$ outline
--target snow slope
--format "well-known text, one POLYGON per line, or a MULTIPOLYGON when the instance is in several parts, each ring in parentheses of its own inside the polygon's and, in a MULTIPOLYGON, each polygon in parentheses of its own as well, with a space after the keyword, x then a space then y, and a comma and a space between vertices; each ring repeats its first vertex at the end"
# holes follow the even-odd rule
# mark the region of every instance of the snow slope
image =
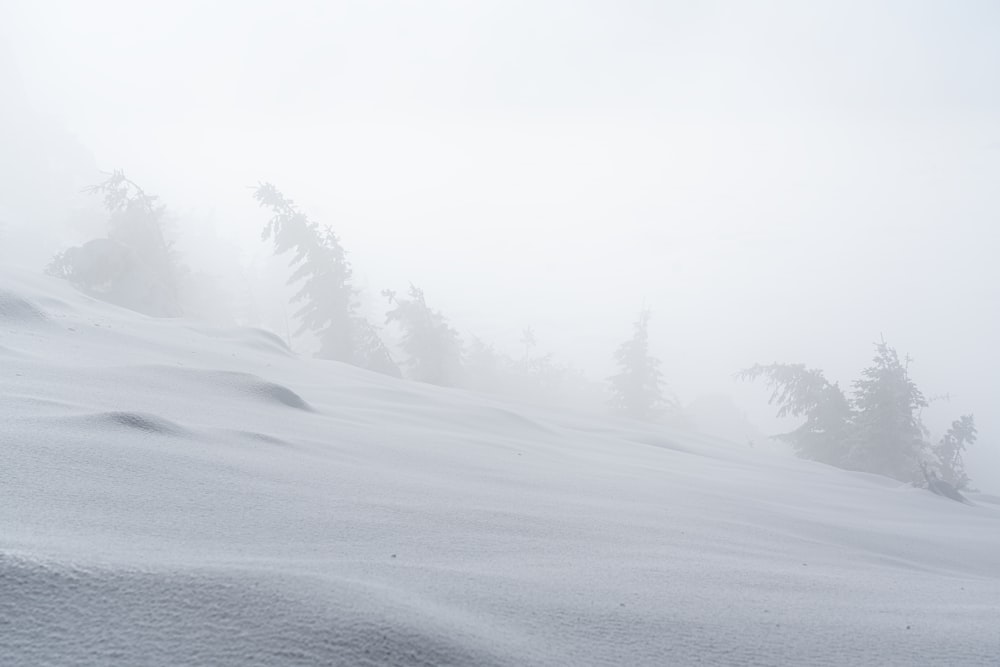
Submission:
POLYGON ((343 365, 295 357, 273 335, 255 330, 206 328, 189 322, 155 320, 88 299, 59 281, 0 268, 0 665, 688 665, 1000 664, 1000 503, 982 495, 969 507, 875 476, 854 474, 703 437, 601 418, 546 412, 475 395, 385 378, 343 365))

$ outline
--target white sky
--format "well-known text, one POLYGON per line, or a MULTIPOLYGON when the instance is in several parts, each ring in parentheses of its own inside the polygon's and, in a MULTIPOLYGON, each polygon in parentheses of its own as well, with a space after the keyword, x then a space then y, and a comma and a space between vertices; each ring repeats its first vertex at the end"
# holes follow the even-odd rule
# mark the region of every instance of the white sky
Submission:
POLYGON ((927 412, 933 427, 973 410, 983 436, 968 464, 975 481, 1000 489, 1000 357, 996 354, 1000 188, 1000 4, 993 2, 514 2, 182 2, 5 0, 0 23, 31 103, 77 136, 104 169, 120 167, 178 211, 200 211, 250 249, 266 217, 254 205, 245 186, 270 179, 315 219, 333 224, 372 294, 413 281, 462 329, 514 352, 523 327, 534 325, 541 346, 601 377, 611 372, 611 354, 644 302, 654 309, 654 344, 675 391, 686 401, 708 391, 736 391, 755 420, 770 413, 758 392, 731 386, 729 375, 754 361, 804 361, 846 385, 868 361, 879 334, 915 359, 912 373, 927 394, 951 392, 954 399, 927 412))

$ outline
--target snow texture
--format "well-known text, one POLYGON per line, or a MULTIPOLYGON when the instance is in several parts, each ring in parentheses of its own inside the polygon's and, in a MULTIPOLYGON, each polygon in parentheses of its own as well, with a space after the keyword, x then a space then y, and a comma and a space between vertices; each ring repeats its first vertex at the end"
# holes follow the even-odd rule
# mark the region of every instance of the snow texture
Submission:
POLYGON ((0 665, 832 665, 1000 665, 1000 502, 974 493, 968 506, 877 476, 851 473, 689 433, 592 416, 544 411, 473 394, 396 380, 335 363, 297 358, 272 334, 150 318, 95 301, 54 280, 2 268, 0 275, 0 665))

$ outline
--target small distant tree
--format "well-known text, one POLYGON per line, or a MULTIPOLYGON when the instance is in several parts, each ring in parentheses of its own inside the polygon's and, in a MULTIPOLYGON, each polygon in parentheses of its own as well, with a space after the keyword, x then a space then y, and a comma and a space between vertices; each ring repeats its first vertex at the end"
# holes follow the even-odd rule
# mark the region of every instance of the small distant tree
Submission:
POLYGON ((620 345, 614 356, 621 371, 610 378, 611 396, 610 402, 613 408, 632 418, 643 420, 648 420, 662 415, 670 408, 675 407, 672 401, 667 400, 664 393, 660 360, 651 355, 649 348, 648 326, 651 314, 650 309, 643 309, 634 325, 632 337, 620 345))
POLYGON ((521 343, 524 347, 524 361, 526 365, 529 365, 532 358, 532 353, 537 344, 537 340, 534 331, 532 327, 527 327, 522 332, 521 343))
POLYGON ((386 323, 396 323, 403 332, 402 347, 407 356, 406 364, 410 370, 410 377, 418 381, 445 386, 454 386, 459 382, 462 369, 462 345, 457 333, 439 311, 434 310, 427 305, 423 291, 411 284, 407 298, 399 298, 393 290, 384 290, 383 294, 392 307, 386 314, 386 323))
POLYGON ((294 253, 289 263, 296 268, 288 279, 289 284, 300 284, 292 300, 303 305, 293 314, 299 321, 298 335, 309 331, 318 338, 320 346, 317 357, 348 363, 398 377, 399 371, 373 325, 358 314, 357 292, 352 283, 352 269, 340 240, 330 227, 321 227, 299 210, 292 200, 287 198, 270 183, 263 183, 254 190, 254 197, 261 207, 270 208, 272 215, 262 233, 262 240, 273 240, 276 254, 294 253))
POLYGON ((463 386, 472 390, 487 393, 499 393, 502 389, 503 377, 507 370, 508 360, 491 345, 473 334, 464 350, 463 363, 463 386))
POLYGON ((964 468, 963 453, 969 445, 974 443, 978 437, 973 415, 962 415, 958 420, 953 421, 948 431, 933 448, 933 452, 938 460, 942 478, 959 490, 966 488, 970 480, 964 468))
POLYGON ((739 379, 751 381, 764 378, 770 391, 769 404, 778 406, 777 416, 781 418, 790 417, 805 417, 805 423, 793 430, 773 437, 789 444, 799 456, 837 466, 846 466, 849 452, 849 440, 852 427, 852 413, 850 403, 836 383, 830 383, 819 369, 808 369, 802 364, 775 364, 755 365, 736 374, 739 379))
POLYGON ((851 466, 861 470, 885 475, 903 481, 912 481, 918 478, 920 455, 928 447, 924 439, 926 431, 920 419, 920 410, 928 405, 924 396, 909 376, 907 366, 900 360, 896 351, 883 340, 875 344, 876 354, 871 365, 862 371, 862 377, 854 383, 853 408, 855 412, 852 444, 848 459, 851 466))
POLYGON ((177 277, 178 267, 170 244, 163 233, 165 209, 156 196, 147 194, 141 187, 126 177, 122 170, 115 170, 102 182, 84 189, 88 193, 102 196, 105 208, 109 214, 109 230, 106 238, 93 240, 58 254, 45 269, 47 273, 70 281, 85 292, 125 307, 155 316, 179 316, 181 312, 178 300, 177 277))
POLYGON ((524 354, 521 360, 517 364, 516 372, 521 392, 527 392, 535 401, 542 402, 551 401, 559 393, 569 368, 557 362, 552 352, 541 354, 537 353, 537 339, 533 327, 528 327, 523 330, 520 342, 524 348, 524 354))

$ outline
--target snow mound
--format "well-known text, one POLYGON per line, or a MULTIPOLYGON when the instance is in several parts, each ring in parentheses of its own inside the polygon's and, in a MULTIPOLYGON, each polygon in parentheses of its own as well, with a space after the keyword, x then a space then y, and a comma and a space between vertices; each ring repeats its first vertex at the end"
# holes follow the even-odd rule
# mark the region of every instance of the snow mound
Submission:
POLYGON ((224 340, 233 345, 239 345, 255 351, 268 353, 279 354, 285 356, 293 356, 292 352, 281 338, 271 332, 252 327, 230 328, 216 328, 205 326, 190 326, 191 330, 203 335, 224 340))
POLYGON ((119 411, 112 411, 72 418, 64 420, 73 430, 84 429, 89 429, 102 433, 110 429, 121 430, 131 430, 147 434, 169 436, 183 436, 188 434, 187 430, 174 422, 155 415, 143 413, 119 411))
POLYGON ((289 408, 310 412, 314 409, 295 391, 284 385, 266 380, 254 374, 229 370, 180 368, 162 365, 121 368, 115 374, 123 381, 142 381, 149 391, 158 393, 164 401, 169 401, 170 394, 179 389, 199 395, 216 397, 220 403, 225 403, 227 399, 256 403, 262 406, 289 408))
POLYGON ((9 325, 36 325, 48 323, 48 318, 44 311, 29 300, 13 292, 0 288, 0 322, 9 325))
POLYGON ((236 395, 247 398, 252 401, 272 405, 279 405, 309 412, 313 411, 312 407, 293 390, 278 383, 270 382, 252 374, 228 371, 197 371, 201 376, 201 381, 208 385, 213 385, 223 392, 231 392, 236 395))

